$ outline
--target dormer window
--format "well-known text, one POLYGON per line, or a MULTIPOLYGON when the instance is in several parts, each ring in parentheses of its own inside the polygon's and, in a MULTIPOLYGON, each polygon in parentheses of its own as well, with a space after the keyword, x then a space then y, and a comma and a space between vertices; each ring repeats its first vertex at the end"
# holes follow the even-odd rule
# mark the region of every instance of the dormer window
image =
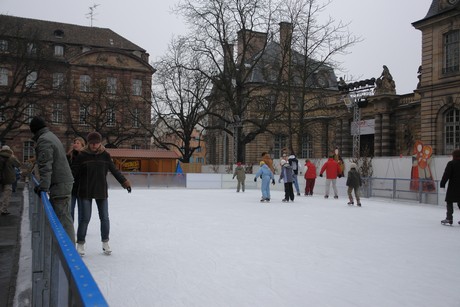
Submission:
POLYGON ((64 31, 59 29, 58 29, 54 31, 54 36, 57 38, 63 38, 64 34, 64 31))

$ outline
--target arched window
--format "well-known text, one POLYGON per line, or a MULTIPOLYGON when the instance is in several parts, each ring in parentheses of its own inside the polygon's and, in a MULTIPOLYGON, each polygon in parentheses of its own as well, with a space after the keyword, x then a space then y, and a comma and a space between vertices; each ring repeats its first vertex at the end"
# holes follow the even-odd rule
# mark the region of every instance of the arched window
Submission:
POLYGON ((456 109, 452 109, 446 112, 444 120, 445 124, 445 154, 449 154, 455 149, 460 147, 460 110, 456 109))
POLYGON ((302 137, 301 148, 301 157, 306 159, 314 157, 313 156, 313 144, 312 139, 310 135, 306 135, 302 137))

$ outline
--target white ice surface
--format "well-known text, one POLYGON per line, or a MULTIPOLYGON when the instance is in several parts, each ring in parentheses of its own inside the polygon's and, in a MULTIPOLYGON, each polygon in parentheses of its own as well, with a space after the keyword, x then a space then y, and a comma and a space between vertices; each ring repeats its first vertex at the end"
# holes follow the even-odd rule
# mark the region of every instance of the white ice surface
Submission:
MULTIPOLYGON (((439 221, 445 217, 445 206, 395 202, 384 199, 362 199, 363 208, 349 207, 345 196, 335 199, 324 199, 321 195, 296 197, 294 203, 282 204, 283 192, 272 191, 272 203, 259 203, 260 191, 252 189, 240 194, 232 190, 193 190, 189 189, 135 190, 130 194, 123 190, 109 190, 109 210, 111 222, 110 244, 113 251, 111 257, 102 254, 97 207, 93 203, 93 213, 86 240, 86 255, 82 258, 89 268, 110 306, 198 306, 202 307, 307 306, 355 307, 360 306, 460 306, 460 225, 442 226, 439 221)), ((459 217, 457 210, 453 216, 459 217)))

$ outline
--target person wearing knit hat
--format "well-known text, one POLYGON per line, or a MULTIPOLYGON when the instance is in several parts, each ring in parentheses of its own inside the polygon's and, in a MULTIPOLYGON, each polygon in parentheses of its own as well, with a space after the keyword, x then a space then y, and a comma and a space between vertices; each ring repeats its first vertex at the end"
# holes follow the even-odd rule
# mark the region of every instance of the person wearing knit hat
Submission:
POLYGON ((440 184, 441 189, 445 190, 445 187, 448 182, 447 191, 445 195, 446 209, 446 218, 440 222, 444 225, 453 225, 453 211, 454 213, 453 203, 456 202, 460 210, 460 188, 459 190, 460 182, 460 149, 457 149, 452 152, 452 159, 447 164, 444 171, 440 184))
POLYGON ((102 142, 102 138, 101 134, 95 131, 96 132, 92 132, 87 135, 87 140, 88 144, 95 144, 100 143, 102 142))
POLYGON ((36 116, 34 117, 33 117, 30 123, 30 129, 33 134, 37 133, 39 130, 47 126, 43 118, 36 116))
POLYGON ((39 176, 39 185, 35 187, 34 191, 41 197, 49 193, 49 200, 61 224, 68 235, 71 242, 75 243, 75 232, 73 222, 70 215, 70 209, 71 193, 74 181, 71 169, 67 160, 66 152, 62 143, 56 135, 50 131, 43 119, 39 117, 34 117, 30 124, 30 129, 34 134, 33 139, 35 142, 35 150, 36 164, 38 168, 39 176))
POLYGON ((3 216, 11 214, 9 213, 8 208, 13 190, 13 184, 16 180, 16 173, 15 168, 19 167, 20 163, 13 153, 9 146, 3 145, 0 151, 0 189, 1 193, 0 206, 1 215, 3 216))
POLYGON ((241 187, 243 193, 245 190, 245 179, 246 177, 245 168, 243 167, 241 162, 237 162, 237 165, 234 172, 232 179, 237 178, 237 192, 239 192, 241 187))
POLYGON ((354 203, 352 193, 354 189, 354 192, 358 208, 359 207, 361 207, 359 190, 362 184, 361 176, 360 175, 357 169, 357 167, 356 163, 351 163, 349 172, 348 172, 346 184, 348 188, 347 192, 349 199, 348 205, 352 206, 354 203))
POLYGON ((109 170, 120 185, 124 188, 131 194, 131 184, 116 167, 110 155, 102 144, 102 136, 97 132, 90 132, 87 137, 88 145, 83 148, 76 158, 73 164, 72 169, 78 189, 77 194, 79 202, 79 213, 77 235, 77 252, 82 256, 86 254, 85 248, 87 229, 91 218, 93 198, 97 206, 101 225, 100 229, 101 233, 102 249, 105 254, 110 255, 112 251, 109 245, 110 224, 108 206, 108 190, 107 175, 109 170))

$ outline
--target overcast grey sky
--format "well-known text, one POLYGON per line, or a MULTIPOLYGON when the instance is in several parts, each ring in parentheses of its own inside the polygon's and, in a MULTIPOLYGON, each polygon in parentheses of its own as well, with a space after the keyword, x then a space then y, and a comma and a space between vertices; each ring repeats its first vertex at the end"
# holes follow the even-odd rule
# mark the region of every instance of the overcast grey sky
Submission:
MULTIPOLYGON (((417 69, 421 62, 421 32, 413 28, 411 23, 421 19, 426 15, 432 0, 334 0, 329 6, 326 13, 336 20, 351 22, 350 30, 354 35, 362 37, 363 41, 349 50, 350 54, 338 59, 342 62, 346 72, 336 72, 338 76, 346 76, 345 80, 354 79, 364 79, 380 76, 383 65, 387 65, 395 80, 397 93, 402 94, 410 93, 415 89, 417 82, 417 69)), ((154 0, 78 0, 74 1, 54 0, 0 0, 0 13, 9 15, 90 26, 89 7, 99 4, 95 11, 93 26, 109 28, 148 51, 152 62, 164 53, 172 36, 184 34, 186 30, 182 22, 177 16, 170 14, 170 7, 178 1, 154 0)))

